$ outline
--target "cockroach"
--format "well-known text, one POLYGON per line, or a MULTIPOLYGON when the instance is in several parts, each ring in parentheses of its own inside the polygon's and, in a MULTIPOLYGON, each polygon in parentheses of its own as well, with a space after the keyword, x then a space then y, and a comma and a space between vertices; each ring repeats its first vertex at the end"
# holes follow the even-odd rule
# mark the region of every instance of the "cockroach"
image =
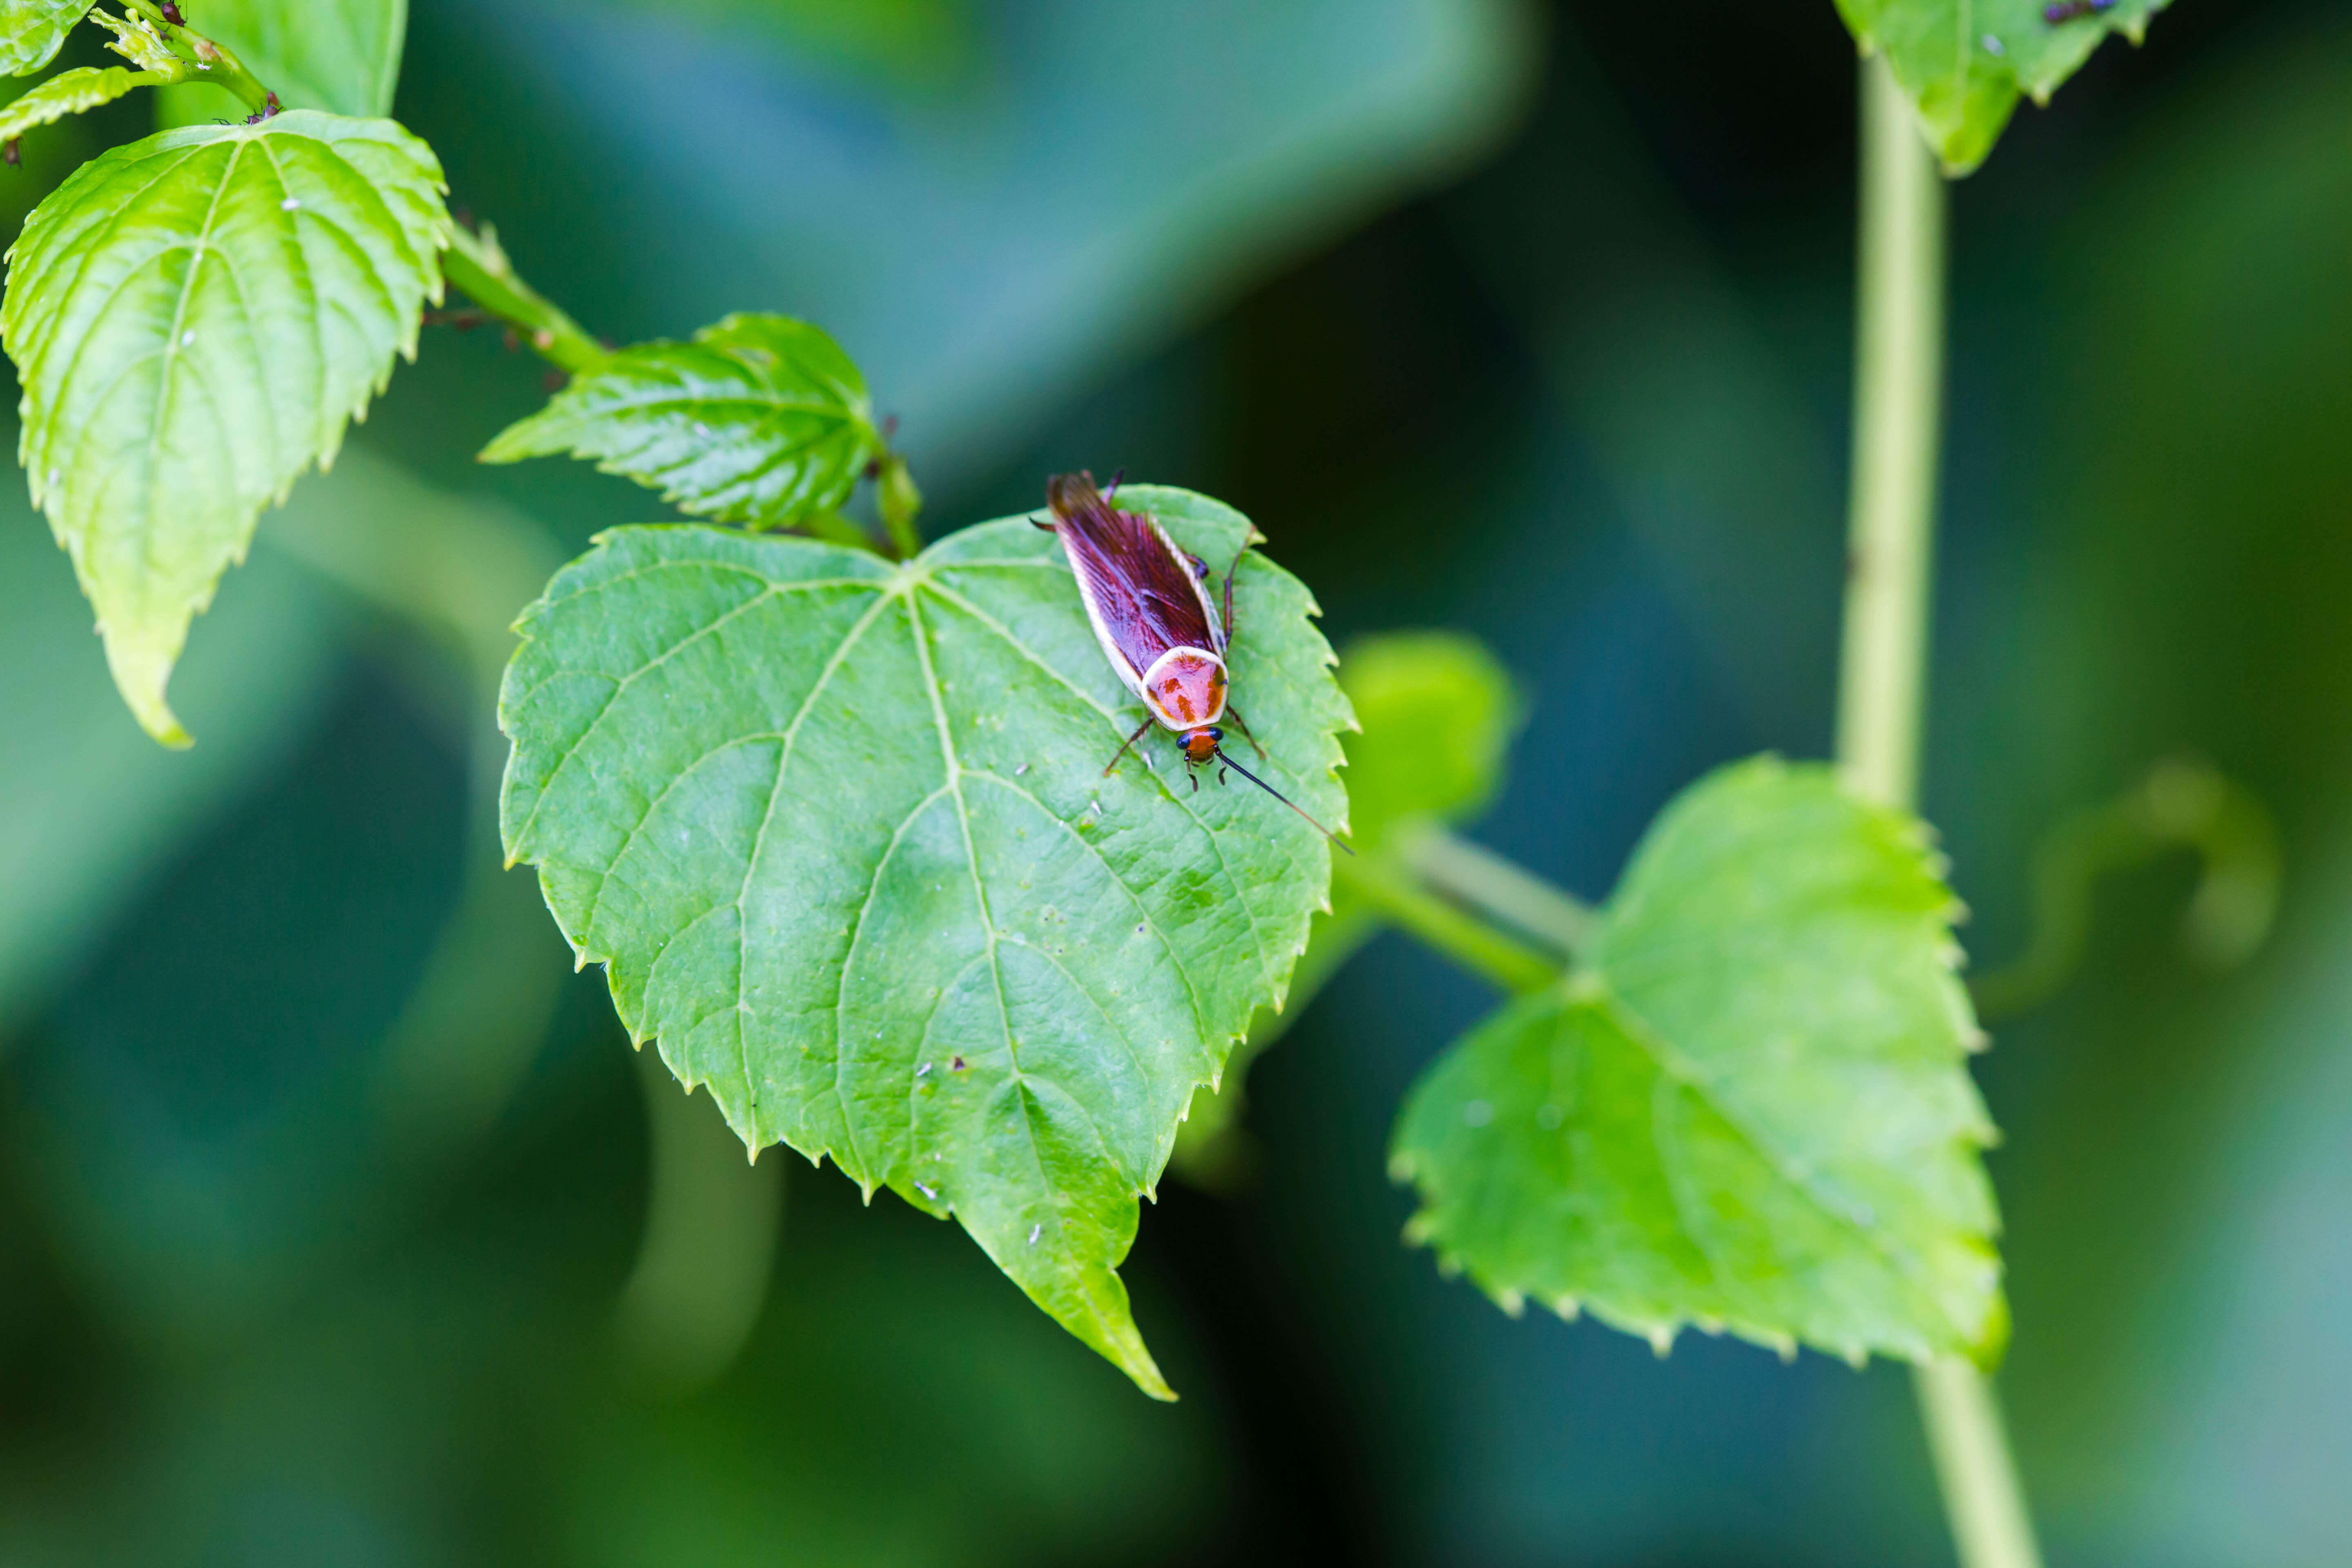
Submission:
POLYGON ((2072 20, 2102 13, 2112 8, 2116 0, 2060 0, 2045 6, 2042 13, 2046 24, 2055 26, 2072 20))
POLYGON ((1177 735, 1181 757, 1191 770, 1215 763, 1248 780, 1301 816, 1339 847, 1353 855, 1348 842, 1223 752, 1220 721, 1230 720, 1264 759, 1266 753, 1229 699, 1230 675, 1225 657, 1233 625, 1233 575, 1243 552, 1237 552, 1223 581, 1223 617, 1207 592, 1208 563, 1181 549, 1149 514, 1122 511, 1113 504, 1120 479, 1114 476, 1108 495, 1098 489, 1090 472, 1053 476, 1046 486, 1050 519, 1033 518, 1035 526, 1056 534, 1076 579, 1083 605, 1105 657, 1124 685, 1143 702, 1148 714, 1103 769, 1107 777, 1156 723, 1177 735))

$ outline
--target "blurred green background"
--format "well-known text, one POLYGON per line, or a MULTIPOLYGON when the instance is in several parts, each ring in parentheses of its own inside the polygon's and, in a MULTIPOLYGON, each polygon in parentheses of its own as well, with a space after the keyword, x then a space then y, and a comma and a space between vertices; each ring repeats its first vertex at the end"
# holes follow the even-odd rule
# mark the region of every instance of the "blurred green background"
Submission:
MULTIPOLYGON (((1245 1178, 1213 1194, 1167 1183, 1129 1267, 1140 1321, 1186 1401, 1154 1406, 1029 1306, 961 1234, 773 1152, 747 1173, 706 1100, 646 1094, 596 974, 575 976, 526 878, 497 874, 484 810, 502 752, 487 718, 502 623, 596 527, 659 514, 648 494, 575 464, 478 469, 469 454, 543 395, 543 368, 485 333, 434 330, 331 477, 306 480, 197 629, 173 698, 201 742, 184 756, 147 743, 112 694, 68 567, 15 489, 0 513, 0 1563, 14 1564, 1019 1563, 1940 1564, 1950 1558, 1904 1373, 1686 1337, 1669 1359, 1594 1325, 1511 1320, 1402 1247, 1382 1146, 1405 1085, 1489 1000, 1478 984, 1392 936, 1360 951, 1250 1078, 1245 1178)), ((792 311, 834 330, 896 414, 939 529, 1034 504, 1048 470, 1083 465, 1197 487, 1247 510, 1322 600, 1335 641, 1396 626, 1465 629, 1494 646, 1529 702, 1510 778, 1477 837, 1586 895, 1605 891, 1637 831, 1674 789, 1732 755, 1827 750, 1840 585, 1852 267, 1853 50, 1827 0, 416 0, 398 113, 443 154, 457 204, 497 223, 523 272, 605 337, 679 336, 734 308, 792 311)), ((2209 973, 2179 940, 2193 866, 2168 860, 2106 885, 2084 973, 1978 1064, 1996 1116, 2017 1335, 2001 1383, 2053 1563, 2159 1568, 2352 1562, 2352 27, 2338 0, 2180 0, 2138 51, 2113 45, 1956 192, 1950 428, 1927 794, 1987 966, 2024 946, 2032 852, 2054 824, 2178 752, 2211 759, 2277 815, 2287 871, 2277 937, 2247 968, 2209 973)), ((137 101, 36 136, 0 187, 7 228, 81 156, 145 127, 137 101)))

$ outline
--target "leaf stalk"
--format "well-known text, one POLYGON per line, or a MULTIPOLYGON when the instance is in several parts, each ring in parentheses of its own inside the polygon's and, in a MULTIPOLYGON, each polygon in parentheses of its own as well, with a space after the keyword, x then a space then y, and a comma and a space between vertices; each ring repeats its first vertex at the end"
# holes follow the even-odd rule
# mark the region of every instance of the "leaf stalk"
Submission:
POLYGON ((1559 979, 1562 967, 1531 948, 1484 923, 1423 887, 1402 858, 1389 850, 1355 857, 1334 857, 1333 876, 1402 931, 1512 994, 1524 994, 1540 989, 1559 979))
POLYGON ((882 458, 877 492, 877 507, 895 551, 901 560, 911 559, 921 552, 922 542, 915 524, 923 499, 903 458, 892 451, 882 458))
POLYGON ((567 314, 520 278, 499 243, 494 226, 484 223, 478 233, 460 224, 453 226, 450 246, 441 254, 444 278, 491 315, 513 327, 523 344, 563 371, 577 374, 593 367, 606 358, 607 350, 567 314))
MULTIPOLYGON (((1946 198, 1941 179, 1909 107, 1883 58, 1863 61, 1856 382, 1849 556, 1837 730, 1837 758, 1844 782, 1858 795, 1907 809, 1916 800, 1927 660, 1945 326, 1946 198)), ((1999 1407, 1982 1373, 1953 1360, 1916 1366, 1915 1386, 1960 1563, 1966 1568, 2041 1568, 2042 1562, 1999 1407)))
POLYGON ((91 10, 89 18, 116 33, 114 50, 167 82, 204 82, 230 91, 257 117, 267 117, 281 110, 278 96, 259 81, 231 49, 182 24, 173 21, 154 0, 121 0, 126 15, 147 24, 143 28, 121 22, 102 11, 91 10))
POLYGON ((1429 889, 1542 944, 1563 962, 1580 958, 1590 942, 1595 915, 1590 906, 1503 857, 1433 824, 1399 835, 1399 849, 1404 861, 1429 889))

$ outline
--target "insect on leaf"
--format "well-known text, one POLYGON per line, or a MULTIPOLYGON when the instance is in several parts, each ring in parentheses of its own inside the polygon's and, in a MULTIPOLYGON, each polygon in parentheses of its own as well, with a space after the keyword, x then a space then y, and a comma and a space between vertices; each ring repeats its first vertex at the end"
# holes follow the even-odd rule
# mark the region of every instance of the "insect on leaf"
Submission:
POLYGON ((1849 797, 1828 771, 1765 758, 1723 769, 1689 789, 1655 823, 1597 924, 1587 966, 1552 990, 1508 1005, 1444 1056, 1411 1095, 1394 1139, 1393 1171, 1418 1184, 1423 1206, 1410 1227, 1512 1310, 1527 1299, 1649 1336, 1663 1348, 1680 1326, 1696 1322, 1790 1351, 1799 1342, 1850 1357, 1995 1356, 2005 1335, 1993 1199, 1979 1154, 1994 1134, 1963 1063, 1977 1037, 1948 928, 1956 911, 1915 818, 1849 797))
POLYGON ((192 618, 208 605, 222 573, 243 558, 257 517, 311 464, 331 462, 346 426, 387 381, 395 353, 413 355, 423 301, 439 296, 438 250, 448 236, 439 165, 428 147, 395 124, 291 110, 258 124, 188 128, 115 149, 85 164, 30 216, 13 251, 0 331, 24 387, 21 453, 35 502, 46 511, 95 608, 116 683, 142 724, 167 744, 187 743, 163 694, 192 618))
POLYGON ((14 141, 31 129, 87 110, 124 96, 139 87, 155 84, 160 79, 149 73, 136 73, 121 67, 73 68, 44 81, 19 97, 0 107, 0 142, 14 141))
MULTIPOLYGON (((1117 1275, 1195 1088, 1214 1080, 1255 1009, 1278 1005, 1329 879, 1329 846, 1318 831, 1255 790, 1204 777, 1196 795, 1165 737, 1106 778, 1102 768, 1143 712, 1102 658, 1056 540, 1018 517, 955 533, 903 565, 837 545, 690 526, 618 529, 561 574, 525 617, 500 710, 513 748, 502 805, 509 856, 538 866, 551 909, 583 962, 604 962, 621 1020, 689 1086, 705 1085, 752 1150, 781 1142, 964 1227, 1038 1305, 1154 1394, 1167 1394, 1117 1275)), ((1326 821, 1344 814, 1336 732, 1350 721, 1305 587, 1255 553, 1237 572, 1233 696, 1270 752, 1264 775, 1326 821)), ((1251 531, 1239 513, 1181 490, 1129 486, 1121 505, 1154 513, 1184 548, 1228 562, 1251 531)))
MULTIPOLYGON (((313 109, 362 119, 389 114, 401 68, 407 22, 408 0, 184 0, 182 7, 193 29, 230 48, 256 77, 278 93, 287 108, 313 109)), ((166 90, 166 120, 173 124, 195 124, 224 117, 244 118, 246 108, 226 91, 197 81, 166 90)))
POLYGON ((2022 94, 2042 103, 2111 34, 2122 33, 2137 43, 2150 20, 2169 0, 1837 0, 1851 32, 1867 53, 1885 53, 1896 81, 1912 101, 1927 139, 1950 174, 1969 174, 1987 156, 2022 94))
POLYGON ((834 510, 846 500, 869 462, 885 451, 860 372, 827 334, 807 323, 774 315, 737 314, 698 332, 692 342, 656 342, 626 348, 570 383, 543 410, 504 431, 481 455, 493 464, 563 454, 596 460, 600 468, 653 488, 686 511, 727 521, 783 527, 834 510))
POLYGON ((91 7, 92 0, 0 0, 0 76, 23 77, 39 71, 55 58, 68 35, 91 7))

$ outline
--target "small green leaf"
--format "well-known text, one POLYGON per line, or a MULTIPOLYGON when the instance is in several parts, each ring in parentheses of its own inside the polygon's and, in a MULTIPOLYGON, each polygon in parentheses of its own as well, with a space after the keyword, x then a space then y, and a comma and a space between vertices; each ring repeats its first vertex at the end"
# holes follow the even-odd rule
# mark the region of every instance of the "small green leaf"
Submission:
MULTIPOLYGON (((1366 858, 1386 853, 1391 829, 1413 820, 1463 822, 1479 815, 1502 782, 1508 748, 1525 710, 1508 674, 1487 648, 1475 638, 1442 631, 1412 631, 1368 637, 1350 644, 1341 656, 1338 677, 1361 729, 1344 740, 1351 837, 1366 858)), ((1234 1137, 1246 1069, 1257 1054, 1277 1040, 1328 979, 1383 926, 1380 916, 1341 880, 1334 880, 1329 911, 1314 921, 1307 949, 1294 972, 1288 1008, 1259 1014, 1217 1088, 1198 1092, 1180 1134, 1174 1163, 1179 1174, 1202 1187, 1229 1186, 1245 1154, 1234 1137)))
POLYGON ((100 9, 92 12, 89 20, 114 35, 107 47, 143 70, 175 79, 184 72, 185 63, 173 50, 159 26, 136 12, 120 16, 100 9))
MULTIPOLYGON (((524 618, 500 712, 514 746, 501 809, 509 856, 538 865, 551 909, 583 962, 604 962, 621 1020, 689 1086, 705 1084, 751 1149, 781 1142, 963 1226, 1039 1306, 1155 1394, 1167 1394, 1116 1275, 1195 1088, 1214 1080, 1255 1010, 1278 1005, 1329 879, 1329 848, 1318 832, 1242 781, 1192 780, 1160 735, 1108 777, 1103 769, 1143 712, 1101 656, 1055 538, 1018 517, 958 532, 903 565, 828 543, 688 526, 618 529, 559 576, 524 618)), ((1328 822, 1344 812, 1336 732, 1350 721, 1305 587, 1255 553, 1237 571, 1233 695, 1269 752, 1263 776, 1328 822)), ((1226 562, 1252 532, 1238 512, 1180 490, 1129 485, 1121 504, 1150 510, 1193 553, 1226 562)))
POLYGON ((2169 0, 2118 0, 2098 11, 2082 0, 2081 14, 2053 22, 2045 14, 2051 0, 1837 0, 1841 13, 1865 53, 1884 53, 1948 172, 1961 175, 1973 170, 1987 156, 2022 94, 2043 103, 2110 34, 2121 33, 2138 43, 2150 19, 2169 0))
POLYGON ((1990 1359, 2005 1336, 1993 1197, 1979 1153, 1995 1135, 1963 1063, 1978 1040, 1948 927, 1957 911, 1915 818, 1849 797, 1828 771, 1765 758, 1724 769, 1687 791, 1654 825, 1596 927, 1587 965, 1553 990, 1510 1004, 1444 1056, 1412 1094, 1395 1135, 1394 1172, 1418 1184, 1424 1205, 1410 1228, 1512 1310, 1527 1299, 1648 1336, 1663 1349, 1682 1324, 1723 1329, 1790 1352, 1800 1342, 1857 1360, 1874 1352, 1918 1361, 1958 1353, 1990 1359))
POLYGON ((1507 671, 1485 646, 1473 637, 1436 630, 1381 635, 1350 644, 1340 664, 1340 680, 1362 728, 1346 742, 1349 795, 1358 846, 1375 847, 1393 826, 1420 817, 1460 822, 1478 816, 1502 782, 1507 751, 1523 721, 1523 706, 1507 671))
MULTIPOLYGON (((313 109, 354 118, 380 117, 390 113, 402 61, 407 21, 408 0, 182 0, 189 28, 228 47, 256 78, 278 95, 288 109, 313 109)), ((226 116, 243 119, 247 109, 225 90, 197 82, 164 92, 166 122, 176 125, 194 124, 226 116)))
POLYGON ((841 506, 869 463, 886 451, 860 373, 830 336, 806 323, 774 315, 737 314, 698 332, 692 342, 656 342, 626 348, 572 381, 542 411, 508 428, 480 456, 496 464, 563 454, 596 460, 601 470, 634 479, 688 512, 726 521, 783 527, 841 506))
POLYGON ((31 129, 100 106, 123 96, 139 87, 157 84, 160 79, 147 72, 134 73, 121 67, 74 68, 51 78, 0 108, 0 142, 14 141, 31 129))
POLYGON ((187 743, 163 693, 192 618, 207 606, 222 573, 242 559, 260 510, 279 500, 310 465, 331 462, 345 426, 387 382, 395 353, 414 356, 422 303, 440 291, 437 253, 447 235, 440 168, 427 146, 394 124, 292 110, 259 124, 187 128, 112 150, 86 164, 30 216, 13 251, 0 332, 24 385, 21 455, 32 489, 96 609, 116 683, 143 726, 168 744, 187 743))
POLYGON ((68 35, 91 7, 92 0, 0 0, 0 75, 21 78, 41 70, 55 58, 68 35))

